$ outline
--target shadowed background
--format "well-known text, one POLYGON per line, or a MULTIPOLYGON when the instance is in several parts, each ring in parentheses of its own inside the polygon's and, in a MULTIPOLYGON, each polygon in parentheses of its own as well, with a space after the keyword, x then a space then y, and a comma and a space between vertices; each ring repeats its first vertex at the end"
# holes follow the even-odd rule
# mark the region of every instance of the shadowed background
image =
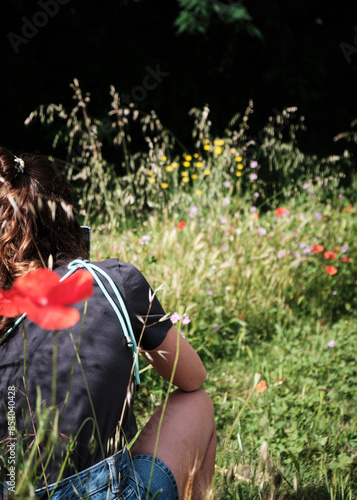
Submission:
POLYGON ((107 0, 101 3, 93 0, 45 0, 41 1, 3 0, 1 22, 2 73, 0 103, 1 144, 18 151, 35 149, 44 153, 51 152, 52 132, 39 125, 24 126, 24 120, 39 104, 60 103, 72 106, 72 93, 69 85, 76 76, 83 90, 92 95, 91 110, 100 118, 104 118, 110 104, 109 87, 113 83, 125 101, 130 96, 140 109, 156 111, 164 124, 189 146, 193 122, 187 112, 194 106, 210 105, 213 130, 220 134, 236 112, 243 112, 250 98, 254 101, 251 133, 256 136, 274 110, 280 111, 286 106, 298 106, 297 114, 306 117, 307 132, 298 137, 302 150, 322 155, 340 153, 346 145, 332 142, 337 133, 350 129, 350 122, 357 117, 355 93, 357 78, 357 10, 344 0, 330 8, 322 1, 285 2, 281 0, 262 2, 255 0, 249 2, 205 0, 107 0), (164 76, 148 78, 148 67, 164 76), (142 91, 144 81, 149 88, 142 91))

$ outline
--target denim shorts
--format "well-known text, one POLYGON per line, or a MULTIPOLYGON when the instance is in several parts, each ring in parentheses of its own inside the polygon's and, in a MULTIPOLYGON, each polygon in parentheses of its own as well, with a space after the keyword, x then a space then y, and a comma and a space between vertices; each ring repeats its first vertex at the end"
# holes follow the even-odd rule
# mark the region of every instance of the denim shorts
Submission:
MULTIPOLYGON (((55 489, 55 484, 48 485, 51 500, 84 500, 88 499, 95 500, 112 500, 116 499, 127 500, 151 499, 158 493, 154 500, 179 500, 176 481, 170 469, 160 459, 155 458, 153 473, 151 474, 153 459, 151 455, 142 454, 131 457, 127 451, 122 451, 72 476, 63 479, 55 489)), ((35 490, 36 498, 44 500, 49 498, 46 487, 35 490)), ((4 485, 0 482, 0 500, 2 500, 5 493, 4 485)))

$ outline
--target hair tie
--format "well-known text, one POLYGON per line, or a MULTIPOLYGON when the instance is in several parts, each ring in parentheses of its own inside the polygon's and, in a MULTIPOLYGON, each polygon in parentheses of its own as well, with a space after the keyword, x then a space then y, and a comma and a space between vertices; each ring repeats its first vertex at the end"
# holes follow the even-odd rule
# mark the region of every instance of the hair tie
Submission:
POLYGON ((23 159, 22 158, 14 157, 15 165, 15 169, 20 173, 24 173, 25 164, 23 159))

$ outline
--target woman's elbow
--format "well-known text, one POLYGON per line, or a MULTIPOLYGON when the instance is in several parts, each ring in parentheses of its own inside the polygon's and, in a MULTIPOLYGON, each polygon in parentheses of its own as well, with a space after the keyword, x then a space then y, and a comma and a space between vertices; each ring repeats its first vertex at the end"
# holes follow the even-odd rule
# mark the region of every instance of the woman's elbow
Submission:
POLYGON ((198 372, 191 376, 187 376, 183 379, 179 381, 178 380, 176 385, 185 392, 192 392, 199 389, 204 383, 207 377, 207 373, 206 370, 202 364, 202 366, 198 372))

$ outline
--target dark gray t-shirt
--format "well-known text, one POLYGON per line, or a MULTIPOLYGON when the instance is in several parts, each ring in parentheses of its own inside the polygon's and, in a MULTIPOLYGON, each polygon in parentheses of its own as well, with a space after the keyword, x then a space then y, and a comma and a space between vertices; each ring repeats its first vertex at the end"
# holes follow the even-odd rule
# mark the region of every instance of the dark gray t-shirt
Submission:
MULTIPOLYGON (((133 363, 133 351, 128 346, 117 317, 98 285, 94 282, 94 295, 89 299, 85 315, 83 314, 85 301, 74 306, 81 312, 81 319, 72 329, 58 331, 56 404, 60 411, 58 430, 59 442, 46 473, 48 483, 55 482, 59 473, 59 466, 67 452, 73 446, 65 472, 65 477, 87 468, 113 453, 115 441, 121 448, 125 439, 129 441, 135 436, 137 429, 132 409, 134 385, 131 375, 133 363), (75 350, 77 345, 81 365, 76 357, 75 350), (93 409, 96 417, 97 425, 93 415, 93 409), (81 330, 83 316, 84 322, 81 330)), ((17 430, 26 433, 29 445, 34 438, 31 421, 26 424, 24 417, 29 417, 30 410, 36 422, 36 405, 50 406, 52 398, 53 340, 54 332, 42 329, 25 319, 26 337, 26 375, 28 403, 24 396, 24 338, 22 326, 18 327, 0 347, 0 450, 3 455, 6 449, 6 440, 1 443, 8 433, 8 424, 6 414, 9 387, 16 386, 15 406, 17 423, 17 430)), ((161 345, 172 324, 170 319, 158 322, 165 314, 156 296, 150 306, 149 293, 150 287, 144 277, 133 265, 121 262, 115 258, 95 264, 109 274, 119 290, 127 308, 135 336, 138 341, 142 334, 141 347, 148 351, 161 345), (143 324, 137 317, 147 318, 143 334, 143 324)), ((67 272, 67 267, 55 270, 62 276, 67 272)), ((109 293, 113 297, 110 288, 106 286, 109 293)))

